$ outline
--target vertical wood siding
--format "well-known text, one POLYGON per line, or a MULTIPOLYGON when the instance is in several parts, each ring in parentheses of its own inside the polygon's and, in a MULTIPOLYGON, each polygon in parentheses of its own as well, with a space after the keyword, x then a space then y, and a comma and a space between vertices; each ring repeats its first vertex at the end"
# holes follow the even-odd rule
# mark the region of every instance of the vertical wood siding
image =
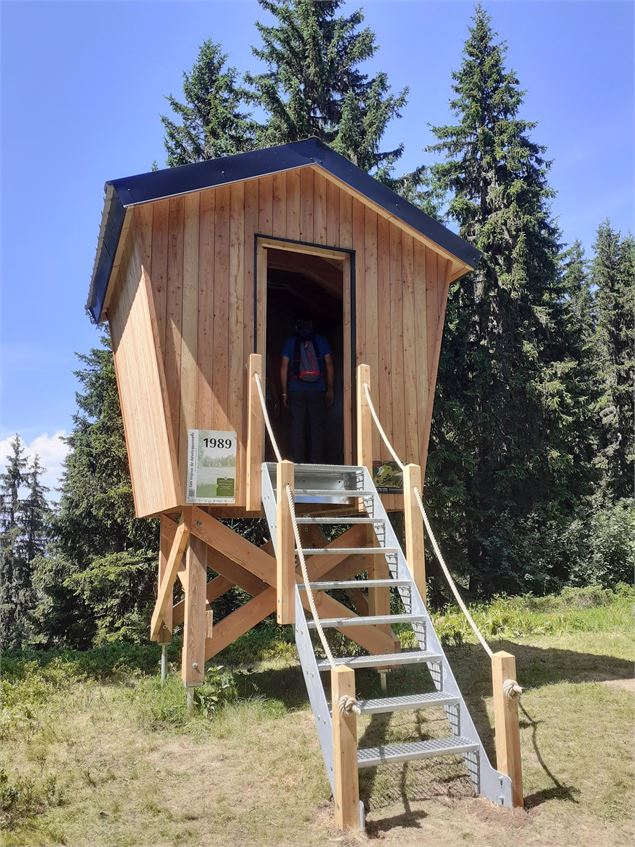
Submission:
MULTIPOLYGON (((367 362, 371 368, 373 397, 385 428, 400 456, 407 462, 425 463, 447 291, 448 261, 403 228, 311 166, 153 203, 135 210, 133 248, 128 258, 128 272, 110 310, 113 334, 148 361, 151 341, 167 396, 144 401, 150 403, 160 439, 167 441, 166 425, 155 420, 162 407, 179 469, 176 489, 183 498, 188 428, 211 428, 237 431, 238 441, 236 506, 244 505, 244 483, 246 419, 246 362, 254 347, 254 277, 255 233, 354 250, 356 313, 356 363, 367 362), (130 290, 144 269, 152 303, 130 290), (148 320, 140 314, 153 308, 155 332, 148 334, 148 320)), ((171 508, 174 494, 164 477, 169 469, 152 469, 160 447, 155 443, 146 449, 135 434, 128 439, 135 491, 141 489, 136 510, 171 508)), ((120 381, 125 418, 138 414, 137 401, 127 395, 142 388, 127 369, 120 381)), ((376 459, 390 459, 378 436, 373 440, 376 459)), ((259 321, 264 313, 265 291, 258 291, 259 321)), ((152 386, 161 385, 157 373, 152 386)))

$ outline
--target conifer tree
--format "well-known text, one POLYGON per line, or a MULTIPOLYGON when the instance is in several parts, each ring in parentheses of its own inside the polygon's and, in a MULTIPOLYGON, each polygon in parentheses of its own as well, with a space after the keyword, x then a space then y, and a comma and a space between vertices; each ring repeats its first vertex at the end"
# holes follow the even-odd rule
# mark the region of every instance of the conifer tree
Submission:
POLYGON ((23 637, 23 630, 18 602, 25 566, 21 519, 23 489, 26 481, 27 460, 25 456, 25 450, 20 437, 16 434, 10 443, 11 452, 6 458, 7 463, 4 471, 0 476, 0 644, 6 647, 19 645, 23 637))
POLYGON ((635 241, 632 236, 624 238, 607 221, 598 228, 592 272, 592 283, 596 287, 597 315, 596 347, 601 368, 601 396, 597 404, 601 428, 599 464, 602 472, 603 497, 609 501, 633 496, 633 463, 635 459, 633 401, 633 386, 635 382, 635 241))
POLYGON ((402 145, 391 150, 381 150, 381 142, 387 126, 392 119, 400 116, 400 111, 406 103, 407 89, 393 95, 385 72, 370 77, 358 67, 377 52, 375 34, 368 27, 361 29, 363 14, 360 9, 348 15, 338 15, 344 0, 259 0, 260 6, 274 17, 273 25, 256 22, 263 46, 252 48, 254 55, 265 63, 267 70, 263 73, 246 77, 254 88, 253 99, 268 113, 268 120, 259 132, 259 143, 264 146, 295 141, 312 136, 319 138, 362 168, 381 178, 387 178, 402 153, 402 145))
POLYGON ((569 385, 565 333, 562 292, 558 280, 558 233, 549 216, 550 190, 545 150, 529 138, 535 124, 519 117, 523 96, 516 74, 505 69, 506 46, 498 42, 488 14, 477 5, 459 71, 453 74, 455 124, 433 128, 438 142, 430 149, 446 158, 433 168, 437 189, 449 197, 448 213, 459 224, 460 234, 483 252, 478 268, 451 290, 435 413, 434 446, 430 459, 431 482, 449 515, 460 516, 454 533, 446 526, 450 547, 470 577, 470 586, 477 593, 505 590, 546 590, 551 575, 536 572, 535 558, 524 544, 550 502, 555 485, 565 489, 571 464, 566 433, 552 441, 561 423, 560 410, 569 385))
POLYGON ((167 165, 173 167, 240 152, 253 148, 255 126, 245 110, 245 93, 237 83, 237 70, 226 65, 227 57, 222 51, 221 46, 208 39, 201 46, 196 60, 190 72, 185 72, 183 86, 184 103, 170 94, 167 99, 176 119, 165 116, 160 117, 164 127, 164 143, 168 154, 167 165))
POLYGON ((53 521, 54 541, 47 557, 39 557, 35 580, 40 600, 37 612, 39 639, 43 643, 87 646, 99 629, 103 635, 116 619, 119 634, 128 637, 136 637, 142 625, 144 634, 148 623, 145 614, 152 601, 156 572, 156 554, 158 547, 158 530, 156 521, 135 519, 130 477, 112 354, 109 343, 104 336, 101 347, 78 356, 82 366, 75 374, 81 385, 76 397, 78 408, 68 442, 70 449, 65 464, 59 509, 53 521), (134 574, 135 590, 129 591, 130 573, 134 574), (114 606, 118 611, 115 619, 109 612, 114 606))

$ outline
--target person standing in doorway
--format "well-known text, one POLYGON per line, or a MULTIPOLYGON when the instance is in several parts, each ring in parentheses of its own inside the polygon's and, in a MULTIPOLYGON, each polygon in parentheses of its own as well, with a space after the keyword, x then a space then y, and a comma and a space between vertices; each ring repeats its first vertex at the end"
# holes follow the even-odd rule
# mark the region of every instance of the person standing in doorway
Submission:
POLYGON ((283 347, 280 373, 283 407, 290 409, 292 457, 294 462, 318 464, 324 463, 326 427, 326 409, 333 405, 334 362, 331 348, 326 338, 314 332, 312 318, 302 316, 295 321, 296 334, 288 338, 283 347))

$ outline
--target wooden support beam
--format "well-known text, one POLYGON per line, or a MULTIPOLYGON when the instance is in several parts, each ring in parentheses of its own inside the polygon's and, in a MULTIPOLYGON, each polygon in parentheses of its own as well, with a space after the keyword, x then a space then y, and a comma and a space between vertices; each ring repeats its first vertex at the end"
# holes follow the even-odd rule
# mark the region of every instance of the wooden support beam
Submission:
POLYGON ((157 599, 151 622, 151 640, 157 640, 162 629, 165 625, 166 615, 171 615, 172 605, 172 591, 175 579, 180 566, 182 557, 190 536, 190 509, 183 509, 183 522, 177 527, 166 565, 162 581, 159 587, 157 599))
POLYGON ((284 460, 277 464, 277 502, 276 525, 276 576, 277 598, 277 624, 290 624, 294 622, 295 612, 294 596, 296 559, 295 554, 295 543, 290 505, 287 494, 287 485, 294 489, 294 465, 292 461, 284 460))
POLYGON ((255 512, 261 508, 261 467, 264 460, 265 428, 262 408, 256 385, 255 375, 258 374, 264 384, 262 355, 253 353, 249 356, 247 393, 248 403, 246 466, 246 510, 255 512))
MULTIPOLYGON (((256 596, 269 585, 269 581, 264 581, 236 563, 226 556, 218 551, 208 547, 208 568, 213 570, 228 579, 234 584, 252 596, 256 596)), ((275 567, 272 560, 271 572, 275 574, 275 567)))
POLYGON ((492 674, 497 765, 498 770, 510 777, 512 784, 512 802, 514 807, 523 807, 522 766, 517 698, 507 698, 503 687, 506 680, 516 680, 516 661, 513 655, 501 650, 492 656, 492 674))
POLYGON ((185 584, 184 582, 185 601, 182 661, 182 679, 186 686, 200 685, 204 681, 205 669, 205 656, 207 629, 207 617, 206 582, 207 574, 205 560, 206 552, 205 543, 195 537, 191 537, 186 555, 185 584))
MULTIPOLYGON (((160 546, 158 572, 158 580, 157 585, 160 586, 166 571, 170 552, 174 539, 178 524, 166 515, 161 513, 160 520, 160 546)), ((167 605, 164 616, 157 639, 161 643, 167 643, 171 641, 174 623, 171 603, 167 605)))
MULTIPOLYGON (((204 541, 214 550, 218 551, 265 582, 272 584, 275 577, 275 562, 273 558, 257 546, 251 543, 198 507, 194 506, 192 510, 191 532, 204 541)), ((213 555, 210 561, 210 567, 220 571, 215 565, 213 555)))
MULTIPOLYGON (((232 581, 221 575, 220 575, 207 582, 206 592, 207 602, 210 604, 221 597, 235 585, 232 581)), ((176 627, 184 622, 184 615, 185 601, 181 600, 172 607, 173 623, 176 627)))
POLYGON ((357 760, 357 717, 354 712, 344 713, 339 709, 340 697, 355 697, 355 671, 347 666, 339 666, 331 670, 332 715, 333 733, 334 798, 336 823, 341 830, 355 830, 360 828, 358 767, 357 760))
POLYGON ((425 603, 427 603, 423 519, 414 492, 415 486, 421 494, 423 490, 421 466, 415 464, 409 464, 404 467, 403 477, 404 499, 404 519, 406 546, 406 560, 413 579, 425 603))
POLYGON ((275 612, 276 606, 276 592, 274 588, 267 588, 235 611, 231 613, 215 624, 214 629, 214 637, 206 643, 206 660, 210 659, 269 615, 275 612))
POLYGON ((373 472, 372 435, 373 422, 372 418, 364 389, 364 382, 371 388, 370 366, 361 363, 357 368, 356 386, 357 412, 356 418, 357 426, 357 463, 366 467, 372 478, 373 472))

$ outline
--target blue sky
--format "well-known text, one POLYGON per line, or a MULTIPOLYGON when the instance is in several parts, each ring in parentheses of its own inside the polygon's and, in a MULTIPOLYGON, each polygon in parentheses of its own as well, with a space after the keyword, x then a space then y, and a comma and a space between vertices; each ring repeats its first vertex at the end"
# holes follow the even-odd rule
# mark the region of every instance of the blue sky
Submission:
MULTIPOLYGON (((75 406, 74 351, 86 351, 96 343, 96 333, 83 312, 95 251, 105 180, 148 170, 153 160, 165 163, 159 114, 166 111, 165 94, 181 94, 182 71, 191 67, 202 39, 220 40, 232 63, 242 70, 259 68, 248 48, 259 40, 253 22, 264 17, 257 3, 245 0, 231 2, 34 2, 5 0, 1 6, 2 68, 2 290, 0 328, 2 383, 0 429, 0 459, 6 454, 6 439, 18 430, 32 450, 39 450, 54 479, 64 452, 58 435, 69 431, 75 406)), ((509 49, 508 58, 527 94, 522 116, 538 122, 533 138, 546 146, 553 165, 550 181, 558 193, 552 208, 567 243, 579 237, 589 251, 599 222, 607 217, 622 231, 633 229, 634 158, 633 153, 633 49, 634 5, 630 2, 513 2, 484 2, 509 49)), ((450 73, 458 67, 473 3, 376 0, 363 4, 367 23, 376 33, 380 50, 368 69, 385 69, 394 88, 410 87, 409 104, 386 136, 386 145, 405 142, 404 170, 431 159, 422 150, 432 139, 429 126, 449 121, 450 73)))

